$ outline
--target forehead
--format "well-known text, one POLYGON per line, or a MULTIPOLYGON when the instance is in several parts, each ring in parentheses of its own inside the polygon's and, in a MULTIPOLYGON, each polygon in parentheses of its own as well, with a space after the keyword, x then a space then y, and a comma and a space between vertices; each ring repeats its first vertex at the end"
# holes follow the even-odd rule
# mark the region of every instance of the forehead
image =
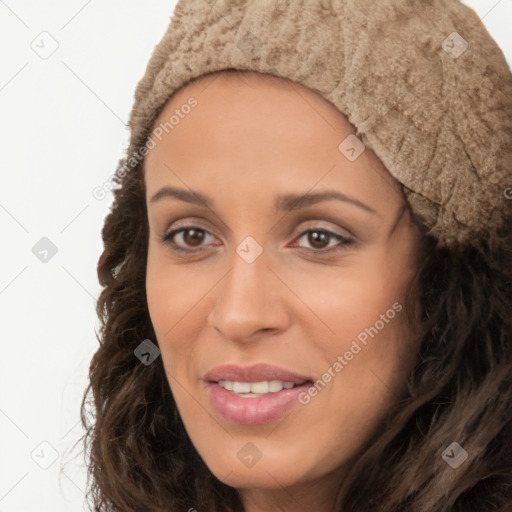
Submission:
MULTIPOLYGON (((301 117, 303 121, 309 121, 311 129, 321 124, 332 130, 354 131, 352 126, 347 119, 337 108, 316 92, 302 85, 285 78, 253 71, 234 71, 223 71, 201 76, 180 88, 170 99, 159 117, 160 122, 193 95, 198 99, 202 99, 201 109, 205 112, 208 107, 225 109, 226 114, 230 111, 235 111, 241 115, 249 111, 251 106, 263 107, 270 104, 274 104, 274 108, 278 107, 282 119, 285 115, 289 120, 295 112, 297 118, 301 117)), ((269 122, 276 122, 277 117, 273 117, 269 122)), ((301 126, 295 126, 296 130, 301 126)), ((251 114, 255 114, 254 109, 251 114)))
POLYGON ((309 189, 317 183, 321 186, 343 186, 368 192, 377 185, 384 186, 395 196, 400 187, 369 147, 354 161, 349 161, 339 148, 340 143, 355 133, 353 126, 339 110, 317 93, 303 86, 275 76, 252 72, 240 73, 222 72, 203 76, 180 89, 169 101, 153 126, 161 125, 180 112, 180 120, 147 155, 145 163, 146 179, 150 193, 158 187, 177 180, 176 175, 186 176, 190 183, 214 183, 227 185, 232 191, 236 185, 240 191, 254 187, 282 188, 309 189), (184 115, 180 110, 192 98, 198 103, 184 115), (173 168, 175 175, 168 171, 173 168))

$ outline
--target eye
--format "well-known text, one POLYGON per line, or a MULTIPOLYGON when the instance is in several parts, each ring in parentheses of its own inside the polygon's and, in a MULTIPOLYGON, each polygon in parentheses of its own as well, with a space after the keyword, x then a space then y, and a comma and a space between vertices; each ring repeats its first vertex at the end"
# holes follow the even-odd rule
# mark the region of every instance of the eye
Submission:
POLYGON ((307 242, 313 247, 313 249, 305 248, 308 250, 315 252, 321 252, 325 253, 340 250, 349 245, 353 244, 354 240, 332 232, 328 230, 317 228, 312 228, 301 233, 301 235, 296 239, 299 240, 305 237, 307 242), (339 242, 337 247, 325 250, 333 239, 339 242))
MULTIPOLYGON (((161 237, 161 241, 171 246, 172 250, 191 253, 201 249, 202 243, 210 237, 214 239, 214 236, 206 230, 197 226, 186 226, 169 231, 161 237)), ((295 240, 300 240, 307 236, 306 242, 310 244, 312 248, 300 247, 314 253, 320 253, 333 252, 339 250, 354 243, 353 239, 340 235, 328 230, 319 228, 311 228, 302 232, 295 240), (338 240, 338 247, 334 248, 326 249, 333 240, 338 240)))
POLYGON ((200 248, 201 244, 208 236, 213 237, 208 231, 197 226, 186 226, 170 231, 161 238, 161 241, 170 245, 173 250, 185 252, 193 252, 199 248, 200 248), (185 245, 189 245, 190 249, 177 244, 174 239, 177 235, 185 245))

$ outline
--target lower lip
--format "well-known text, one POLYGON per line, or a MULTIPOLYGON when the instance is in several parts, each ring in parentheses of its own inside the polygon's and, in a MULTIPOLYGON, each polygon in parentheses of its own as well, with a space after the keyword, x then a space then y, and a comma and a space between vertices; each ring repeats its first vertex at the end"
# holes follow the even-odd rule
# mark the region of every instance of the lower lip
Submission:
POLYGON ((282 416, 290 410, 297 404, 299 395, 307 390, 311 385, 309 382, 291 389, 284 389, 278 392, 272 392, 260 397, 252 397, 244 398, 236 395, 225 389, 217 383, 209 382, 207 385, 213 405, 216 409, 226 420, 234 423, 250 425, 260 424, 272 421, 282 416))

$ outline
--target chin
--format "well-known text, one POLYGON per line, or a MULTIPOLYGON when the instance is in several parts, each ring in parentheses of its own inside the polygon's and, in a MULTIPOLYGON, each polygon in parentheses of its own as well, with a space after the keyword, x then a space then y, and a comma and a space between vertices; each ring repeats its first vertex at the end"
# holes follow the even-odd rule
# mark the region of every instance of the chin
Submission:
POLYGON ((209 469, 218 480, 231 487, 238 488, 259 488, 276 489, 293 485, 307 480, 306 474, 308 473, 305 468, 300 468, 297 463, 292 461, 281 454, 277 459, 274 457, 263 457, 251 467, 246 467, 236 456, 232 459, 228 458, 222 458, 215 454, 212 454, 212 458, 203 458, 209 469))
POLYGON ((225 484, 231 487, 241 489, 245 488, 272 489, 279 489, 285 487, 291 486, 298 483, 298 479, 283 467, 283 470, 272 467, 263 466, 257 470, 255 467, 251 468, 232 470, 229 473, 229 469, 224 473, 224 477, 218 473, 214 472, 214 475, 225 484))

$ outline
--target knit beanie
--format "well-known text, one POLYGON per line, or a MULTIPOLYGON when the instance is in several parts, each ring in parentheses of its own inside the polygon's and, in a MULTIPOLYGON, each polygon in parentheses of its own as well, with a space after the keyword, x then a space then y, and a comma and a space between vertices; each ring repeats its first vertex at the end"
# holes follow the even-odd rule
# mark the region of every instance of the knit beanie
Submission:
POLYGON ((163 37, 157 45, 137 86, 129 123, 131 134, 124 165, 124 171, 140 172, 155 121, 173 93, 190 81, 202 75, 227 69, 250 70, 282 77, 303 85, 319 94, 343 113, 355 129, 355 139, 340 142, 339 150, 349 159, 359 148, 371 148, 393 177, 403 185, 404 193, 412 210, 442 246, 473 244, 493 236, 508 216, 512 200, 512 75, 502 52, 473 10, 456 0, 179 0, 163 37))

